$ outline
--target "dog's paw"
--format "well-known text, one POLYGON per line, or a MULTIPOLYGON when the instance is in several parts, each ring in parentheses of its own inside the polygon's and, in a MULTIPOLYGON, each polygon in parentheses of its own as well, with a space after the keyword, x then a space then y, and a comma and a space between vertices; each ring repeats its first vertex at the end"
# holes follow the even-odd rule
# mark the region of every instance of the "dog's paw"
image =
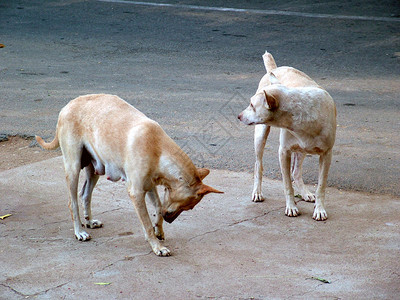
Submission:
POLYGON ((298 208, 296 206, 292 205, 293 206, 286 206, 285 213, 286 216, 292 217, 296 217, 300 214, 298 208))
POLYGON ((317 221, 323 221, 327 219, 327 214, 324 208, 318 207, 320 208, 315 207, 313 215, 313 219, 317 221))
POLYGON ((80 241, 87 241, 91 239, 90 235, 84 231, 80 231, 76 233, 75 232, 75 237, 80 241))
POLYGON ((160 228, 159 226, 155 226, 154 229, 156 237, 160 240, 164 240, 165 238, 164 233, 162 227, 160 228))
POLYGON ((164 257, 171 256, 170 250, 165 247, 160 247, 162 248, 154 249, 153 248, 154 253, 158 256, 164 257))
POLYGON ((258 192, 256 191, 252 193, 252 201, 255 202, 263 202, 264 200, 264 198, 261 192, 258 192))
POLYGON ((97 228, 101 228, 103 226, 102 222, 101 222, 98 220, 87 220, 86 223, 86 228, 90 228, 92 229, 97 228))
POLYGON ((301 192, 302 199, 307 202, 311 202, 314 203, 316 199, 315 195, 310 192, 311 191, 306 190, 305 191, 304 190, 302 194, 301 192))

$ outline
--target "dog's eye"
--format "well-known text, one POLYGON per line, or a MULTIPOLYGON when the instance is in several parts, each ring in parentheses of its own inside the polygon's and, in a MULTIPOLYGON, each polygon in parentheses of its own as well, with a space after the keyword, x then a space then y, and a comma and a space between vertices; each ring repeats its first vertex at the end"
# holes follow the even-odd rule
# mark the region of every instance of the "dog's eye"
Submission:
POLYGON ((252 103, 251 102, 250 107, 251 107, 254 112, 255 110, 255 109, 252 103))

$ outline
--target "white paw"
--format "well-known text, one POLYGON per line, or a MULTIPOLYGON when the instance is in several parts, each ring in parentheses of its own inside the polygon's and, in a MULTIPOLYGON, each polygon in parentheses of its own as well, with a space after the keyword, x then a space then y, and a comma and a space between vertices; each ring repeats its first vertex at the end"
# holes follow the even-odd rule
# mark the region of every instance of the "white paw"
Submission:
POLYGON ((252 194, 252 201, 255 202, 263 202, 264 200, 264 198, 261 192, 254 191, 252 194))
POLYGON ((301 194, 303 200, 307 202, 312 202, 314 203, 316 199, 315 195, 313 194, 309 191, 308 190, 304 190, 301 194))
POLYGON ((285 213, 286 216, 293 217, 297 217, 299 215, 299 211, 297 207, 294 205, 289 205, 291 206, 286 206, 285 213))
POLYGON ((80 241, 87 241, 91 239, 90 235, 84 231, 80 231, 76 233, 75 232, 75 237, 80 241))
POLYGON ((171 255, 170 250, 165 247, 159 247, 161 248, 153 249, 154 253, 158 256, 164 257, 169 256, 171 255))
POLYGON ((90 228, 92 229, 97 228, 101 228, 103 226, 102 222, 98 221, 100 220, 96 220, 92 219, 94 220, 86 220, 86 228, 90 228))
POLYGON ((327 214, 324 208, 318 207, 320 208, 315 207, 313 215, 313 219, 319 221, 323 221, 327 219, 327 214))

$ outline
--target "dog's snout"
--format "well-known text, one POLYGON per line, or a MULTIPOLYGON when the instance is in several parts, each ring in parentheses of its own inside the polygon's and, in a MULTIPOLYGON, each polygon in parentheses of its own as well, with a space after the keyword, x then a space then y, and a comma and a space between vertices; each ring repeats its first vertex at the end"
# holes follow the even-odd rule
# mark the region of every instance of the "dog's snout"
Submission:
POLYGON ((237 118, 241 121, 242 119, 243 113, 240 113, 237 118))
POLYGON ((167 212, 163 213, 163 218, 166 222, 171 223, 179 216, 182 211, 177 211, 173 212, 167 212))

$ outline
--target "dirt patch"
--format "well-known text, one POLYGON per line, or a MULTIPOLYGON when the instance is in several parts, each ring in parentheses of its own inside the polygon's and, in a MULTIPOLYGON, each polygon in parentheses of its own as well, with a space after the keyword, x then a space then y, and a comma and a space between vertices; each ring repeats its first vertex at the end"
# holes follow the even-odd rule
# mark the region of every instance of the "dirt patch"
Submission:
POLYGON ((0 143, 0 171, 12 169, 20 166, 44 160, 55 157, 61 155, 61 150, 51 151, 42 150, 36 143, 33 137, 8 136, 6 141, 5 137, 0 143))

